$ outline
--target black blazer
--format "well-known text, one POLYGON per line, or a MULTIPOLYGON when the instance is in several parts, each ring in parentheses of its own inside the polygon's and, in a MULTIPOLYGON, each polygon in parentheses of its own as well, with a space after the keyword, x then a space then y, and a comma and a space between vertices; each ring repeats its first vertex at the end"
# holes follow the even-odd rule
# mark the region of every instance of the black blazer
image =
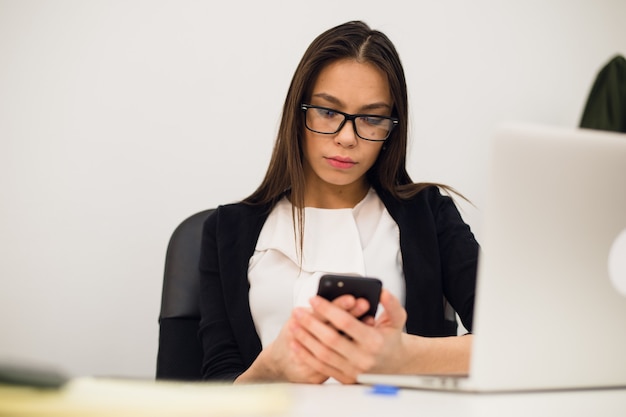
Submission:
MULTIPOLYGON (((468 225, 464 223, 451 197, 441 195, 437 187, 428 187, 408 201, 400 201, 384 193, 378 193, 389 213, 399 226, 401 250, 406 287, 407 333, 431 337, 456 335, 456 323, 445 319, 444 298, 449 302, 459 315, 464 326, 471 332, 473 313, 477 263, 479 247, 468 225)), ((252 256, 263 225, 271 210, 269 206, 260 207, 237 203, 218 207, 204 224, 200 263, 201 283, 200 304, 201 316, 199 334, 204 352, 202 372, 205 379, 233 380, 250 366, 262 349, 251 315, 248 296, 249 285, 247 275, 249 260, 252 256)))

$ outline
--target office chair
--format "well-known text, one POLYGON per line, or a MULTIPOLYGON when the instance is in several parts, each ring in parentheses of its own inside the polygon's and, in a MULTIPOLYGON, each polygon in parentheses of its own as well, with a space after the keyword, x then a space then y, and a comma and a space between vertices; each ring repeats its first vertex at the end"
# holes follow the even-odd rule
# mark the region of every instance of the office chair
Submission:
POLYGON ((155 379, 184 380, 198 380, 202 379, 201 368, 203 355, 202 347, 197 335, 200 317, 199 304, 199 272, 198 268, 203 222, 214 209, 208 209, 195 214, 187 218, 176 228, 171 237, 167 248, 165 264, 161 306, 159 317, 159 344, 155 379))

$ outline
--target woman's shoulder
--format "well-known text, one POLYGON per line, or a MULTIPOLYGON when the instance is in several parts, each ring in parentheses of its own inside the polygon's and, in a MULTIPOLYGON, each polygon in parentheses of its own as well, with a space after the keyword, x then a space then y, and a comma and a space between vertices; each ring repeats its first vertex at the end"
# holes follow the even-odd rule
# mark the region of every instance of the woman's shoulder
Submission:
POLYGON ((253 205, 242 202, 234 202, 232 203, 221 204, 217 206, 216 211, 222 214, 243 214, 252 213, 257 211, 262 207, 258 205, 253 205))
POLYGON ((434 208, 453 201, 450 195, 454 193, 453 189, 444 185, 429 183, 415 183, 408 186, 404 186, 396 192, 394 196, 387 192, 378 192, 379 196, 387 206, 391 206, 395 208, 406 208, 429 207, 434 208))
POLYGON ((236 202, 219 205, 217 206, 207 219, 208 223, 227 225, 235 226, 264 221, 267 217, 272 208, 268 205, 255 205, 242 202, 236 202))
POLYGON ((455 195, 454 189, 440 184, 423 183, 421 184, 413 184, 414 188, 410 189, 404 188, 399 196, 393 196, 389 193, 379 193, 379 196, 389 212, 396 222, 403 223, 407 221, 412 223, 416 222, 421 223, 438 223, 444 219, 457 216, 458 210, 455 201, 451 195, 455 195))

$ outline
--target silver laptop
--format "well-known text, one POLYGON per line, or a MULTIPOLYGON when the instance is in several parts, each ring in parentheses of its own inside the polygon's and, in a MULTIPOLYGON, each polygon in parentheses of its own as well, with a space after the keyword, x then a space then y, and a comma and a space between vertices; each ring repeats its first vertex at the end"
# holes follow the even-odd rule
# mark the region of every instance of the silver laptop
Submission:
POLYGON ((497 130, 492 145, 491 162, 483 224, 474 321, 474 338, 469 376, 384 375, 366 374, 359 376, 358 381, 367 384, 385 384, 403 387, 462 390, 479 392, 617 387, 626 387, 626 135, 602 131, 518 125, 508 125, 497 130))

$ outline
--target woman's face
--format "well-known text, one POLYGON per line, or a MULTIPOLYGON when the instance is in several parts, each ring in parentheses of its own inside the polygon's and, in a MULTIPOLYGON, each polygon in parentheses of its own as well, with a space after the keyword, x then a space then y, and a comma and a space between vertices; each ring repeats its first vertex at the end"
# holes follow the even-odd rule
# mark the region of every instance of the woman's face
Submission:
MULTIPOLYGON (((375 162, 381 150, 383 142, 373 142, 359 138, 355 133, 353 121, 347 121, 340 131, 334 134, 319 134, 305 128, 303 149, 304 157, 304 164, 307 192, 313 189, 326 190, 330 187, 340 187, 362 192, 367 185, 365 175, 375 162)), ((308 104, 332 109, 351 114, 368 114, 384 116, 391 116, 393 104, 388 83, 385 74, 370 63, 361 63, 351 59, 343 59, 327 65, 320 73, 313 87, 311 97, 308 104)), ((312 112, 317 110, 311 109, 306 112, 312 112)))

